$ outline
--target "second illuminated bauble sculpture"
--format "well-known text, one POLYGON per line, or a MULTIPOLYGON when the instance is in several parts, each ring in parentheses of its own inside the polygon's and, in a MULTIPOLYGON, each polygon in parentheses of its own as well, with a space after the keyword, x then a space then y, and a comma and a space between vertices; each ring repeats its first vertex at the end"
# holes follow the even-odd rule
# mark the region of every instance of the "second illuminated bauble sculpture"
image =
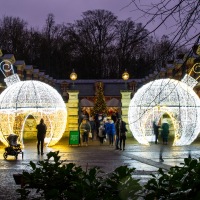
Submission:
POLYGON ((147 145, 155 138, 152 125, 154 120, 157 122, 161 120, 163 115, 166 114, 170 117, 174 130, 174 139, 173 146, 189 145, 195 140, 198 135, 200 131, 200 100, 196 93, 194 92, 193 88, 197 82, 193 78, 188 75, 186 75, 182 81, 171 79, 161 79, 153 81, 148 83, 138 90, 132 99, 129 106, 128 114, 128 118, 130 129, 133 135, 139 143, 147 145))

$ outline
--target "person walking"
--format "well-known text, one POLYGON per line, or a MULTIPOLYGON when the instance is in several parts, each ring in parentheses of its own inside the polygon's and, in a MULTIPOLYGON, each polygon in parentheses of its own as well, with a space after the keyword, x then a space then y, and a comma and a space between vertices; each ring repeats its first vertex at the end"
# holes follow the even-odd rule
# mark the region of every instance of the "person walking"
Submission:
POLYGON ((93 142, 94 138, 96 129, 96 124, 93 117, 91 116, 89 120, 90 126, 91 126, 92 140, 93 142))
POLYGON ((161 134, 161 135, 163 139, 163 144, 167 145, 168 143, 169 128, 169 125, 166 119, 164 119, 162 123, 161 129, 162 127, 161 134))
POLYGON ((100 122, 99 131, 99 136, 98 134, 99 137, 100 145, 102 145, 105 137, 104 131, 105 132, 104 122, 102 121, 100 122))
POLYGON ((80 128, 80 133, 82 141, 82 145, 85 144, 85 146, 88 146, 88 135, 91 130, 91 128, 90 124, 86 118, 85 117, 82 121, 81 125, 80 123, 80 127, 79 130, 80 128))
POLYGON ((46 124, 45 124, 43 119, 41 119, 39 124, 36 126, 37 132, 37 146, 38 156, 40 153, 40 148, 41 150, 41 155, 43 155, 43 151, 44 141, 46 135, 46 131, 47 129, 46 124), (41 148, 40 146, 41 144, 41 148))
POLYGON ((121 125, 120 122, 120 118, 117 118, 115 125, 116 133, 116 138, 115 142, 116 150, 121 149, 119 148, 120 134, 121 125))
POLYGON ((98 136, 99 134, 98 135, 99 132, 100 122, 103 121, 103 117, 102 114, 97 114, 95 117, 96 131, 96 138, 100 137, 98 136))
POLYGON ((118 132, 120 145, 119 143, 119 149, 122 150, 122 148, 124 152, 125 148, 126 134, 127 131, 126 124, 121 118, 118 118, 118 132))
POLYGON ((106 126, 106 134, 108 134, 109 141, 109 145, 112 146, 113 146, 114 140, 114 136, 116 132, 115 127, 114 121, 110 118, 108 118, 108 122, 106 126))
POLYGON ((155 144, 159 143, 158 142, 159 130, 160 126, 157 125, 155 120, 154 122, 153 120, 153 127, 155 138, 155 144))

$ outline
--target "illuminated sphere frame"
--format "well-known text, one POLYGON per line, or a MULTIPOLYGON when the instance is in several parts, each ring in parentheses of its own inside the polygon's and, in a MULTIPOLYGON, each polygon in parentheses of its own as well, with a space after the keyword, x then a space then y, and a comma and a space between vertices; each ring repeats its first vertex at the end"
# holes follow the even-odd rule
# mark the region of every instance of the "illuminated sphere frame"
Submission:
POLYGON ((46 135, 45 142, 49 146, 55 145, 61 138, 64 132, 66 127, 66 123, 67 113, 66 106, 60 94, 52 87, 45 83, 38 81, 33 80, 21 81, 16 82, 17 75, 15 74, 9 77, 8 82, 11 83, 13 78, 13 83, 8 86, 0 95, 0 139, 5 145, 9 145, 8 144, 6 139, 9 134, 14 133, 19 136, 19 142, 23 145, 23 133, 26 120, 29 116, 33 116, 37 124, 39 123, 41 118, 43 118, 47 127, 47 131, 46 135))
POLYGON ((196 83, 192 77, 187 76, 181 81, 170 79, 161 79, 150 82, 146 84, 138 90, 132 99, 129 106, 128 115, 128 120, 131 132, 137 141, 142 144, 147 145, 151 142, 155 141, 155 136, 153 132, 153 121, 155 120, 157 124, 162 118, 164 114, 168 114, 171 120, 174 131, 174 139, 173 146, 177 146, 188 145, 194 141, 198 135, 200 131, 200 100, 198 96, 194 91, 193 88, 196 83))

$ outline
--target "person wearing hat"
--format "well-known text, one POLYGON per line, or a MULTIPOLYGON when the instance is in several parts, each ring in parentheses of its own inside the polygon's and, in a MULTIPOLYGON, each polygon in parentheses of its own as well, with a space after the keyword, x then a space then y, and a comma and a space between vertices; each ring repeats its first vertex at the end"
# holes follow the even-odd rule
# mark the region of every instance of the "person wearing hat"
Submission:
POLYGON ((161 135, 163 140, 163 144, 167 145, 168 143, 169 128, 169 125, 167 120, 165 119, 162 120, 162 124, 161 128, 162 130, 161 131, 161 135))
POLYGON ((84 118, 82 121, 81 125, 80 123, 80 135, 82 140, 82 144, 85 144, 85 146, 88 146, 88 137, 89 133, 91 130, 91 128, 90 123, 89 123, 87 118, 84 118))
POLYGON ((108 119, 108 123, 106 125, 106 134, 108 135, 109 141, 109 145, 112 146, 113 146, 114 138, 115 133, 116 135, 115 125, 112 119, 111 118, 111 117, 106 118, 108 119))
POLYGON ((123 150, 125 150, 125 146, 126 134, 127 130, 126 127, 126 123, 120 118, 118 118, 116 124, 115 123, 116 131, 116 150, 120 149, 121 151, 123 147, 123 150))

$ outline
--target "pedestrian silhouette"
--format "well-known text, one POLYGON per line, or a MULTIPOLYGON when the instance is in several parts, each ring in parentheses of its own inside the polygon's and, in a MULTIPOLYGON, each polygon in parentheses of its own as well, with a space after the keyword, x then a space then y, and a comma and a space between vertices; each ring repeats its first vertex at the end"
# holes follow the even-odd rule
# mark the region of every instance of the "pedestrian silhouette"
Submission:
POLYGON ((40 148, 41 150, 41 155, 43 155, 43 151, 44 141, 46 135, 46 131, 47 129, 46 124, 45 124, 43 119, 41 119, 39 124, 36 126, 37 132, 37 146, 38 156, 40 153, 40 148))
POLYGON ((160 125, 159 127, 156 123, 156 121, 153 122, 153 127, 155 138, 155 144, 159 143, 158 142, 159 131, 160 125))
POLYGON ((116 149, 125 150, 126 132, 127 132, 126 123, 120 118, 118 118, 116 124, 116 149), (118 145, 119 143, 119 147, 118 145))
POLYGON ((164 146, 162 145, 161 144, 159 157, 160 162, 164 162, 163 155, 164 150, 164 146))
POLYGON ((169 125, 166 119, 164 119, 162 123, 161 130, 162 128, 161 133, 161 135, 163 139, 163 144, 167 145, 168 143, 169 128, 169 125))

